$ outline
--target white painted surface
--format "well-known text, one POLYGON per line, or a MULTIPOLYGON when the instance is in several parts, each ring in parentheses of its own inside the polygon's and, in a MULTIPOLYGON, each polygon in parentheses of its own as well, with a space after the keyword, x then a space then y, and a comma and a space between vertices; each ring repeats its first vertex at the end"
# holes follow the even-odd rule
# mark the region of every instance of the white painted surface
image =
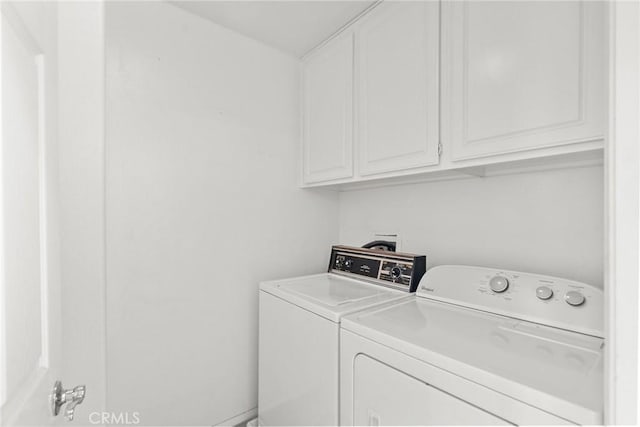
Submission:
POLYGON ((60 63, 59 74, 60 96, 59 104, 60 142, 60 174, 61 244, 63 315, 63 346, 65 353, 62 378, 65 388, 83 384, 87 387, 85 400, 77 409, 75 418, 77 423, 88 425, 98 417, 90 414, 105 410, 106 377, 105 332, 105 277, 104 152, 104 6, 102 2, 59 2, 58 13, 59 24, 58 31, 60 63))
MULTIPOLYGON (((342 152, 347 145, 340 133, 345 128, 343 110, 346 102, 324 103, 335 107, 322 115, 324 126, 309 127, 305 120, 305 145, 309 139, 318 139, 326 149, 311 151, 304 157, 305 173, 314 162, 333 169, 303 180, 303 186, 331 185, 346 188, 347 184, 421 174, 427 178, 461 175, 468 173, 462 168, 495 167, 508 162, 521 161, 518 167, 525 168, 551 156, 581 164, 583 152, 602 149, 604 134, 604 15, 602 2, 502 2, 387 2, 370 9, 341 35, 355 33, 354 114, 353 128, 355 133, 353 174, 345 169, 342 152)), ((324 70, 322 83, 313 85, 317 92, 326 96, 344 85, 344 74, 324 70)), ((308 57, 321 57, 328 54, 330 44, 321 46, 308 57)), ((304 118, 318 116, 311 109, 317 102, 304 103, 304 118)), ((483 169, 470 172, 482 175, 483 169)))
POLYGON ((1 5, 1 73, 2 78, 0 168, 0 349, 0 425, 51 425, 53 421, 49 408, 48 396, 54 382, 61 373, 61 346, 59 246, 57 160, 57 80, 56 5, 41 3, 5 3, 1 5))
POLYGON ((43 327, 41 306, 48 305, 41 294, 41 286, 46 287, 46 274, 41 263, 41 247, 46 248, 46 238, 41 236, 40 221, 47 214, 39 208, 40 195, 44 192, 40 183, 41 166, 39 159, 44 148, 40 134, 44 130, 40 122, 40 110, 45 102, 40 74, 44 72, 40 57, 41 49, 22 34, 21 30, 30 35, 17 14, 10 16, 5 8, 3 15, 2 51, 3 55, 3 92, 5 103, 3 110, 2 161, 3 278, 4 307, 8 328, 5 337, 5 353, 7 366, 5 387, 8 396, 15 394, 36 368, 42 363, 46 364, 45 331, 43 327))
POLYGON ((440 7, 438 2, 388 2, 380 5, 358 21, 356 28, 356 124, 359 161, 357 168, 360 176, 437 164, 439 160, 438 150, 439 136, 439 97, 440 7))
POLYGON ((170 3, 201 16, 216 23, 299 57, 321 43, 353 18, 372 5, 375 1, 191 1, 177 0, 170 3))
POLYGON ((302 89, 303 109, 302 113, 303 121, 302 143, 303 157, 303 182, 307 183, 352 177, 353 173, 353 68, 354 36, 350 31, 334 39, 303 61, 303 82, 302 89))
POLYGON ((164 3, 107 3, 107 156, 107 318, 108 406, 111 411, 139 411, 142 425, 213 425, 257 407, 258 281, 325 271, 329 246, 337 240, 337 195, 297 189, 299 172, 298 63, 293 58, 164 3))
POLYGON ((602 288, 603 278, 603 171, 601 167, 591 167, 541 172, 396 186, 340 193, 340 244, 360 245, 371 240, 376 231, 398 232, 403 238, 403 251, 427 254, 427 268, 443 264, 461 264, 487 266, 522 271, 528 271, 575 280, 602 288))
POLYGON ((446 125, 443 129, 443 145, 452 148, 454 160, 482 157, 603 138, 604 117, 604 2, 495 2, 468 1, 443 3, 443 113, 446 125))
POLYGON ((606 256, 605 260, 606 272, 605 288, 607 292, 607 337, 608 341, 606 357, 607 374, 606 424, 637 424, 640 420, 640 383, 638 363, 640 336, 638 280, 640 276, 639 267, 639 227, 640 167, 638 143, 640 136, 640 44, 640 8, 637 2, 611 2, 609 10, 611 27, 609 45, 610 49, 609 88, 610 92, 608 142, 606 153, 606 256))

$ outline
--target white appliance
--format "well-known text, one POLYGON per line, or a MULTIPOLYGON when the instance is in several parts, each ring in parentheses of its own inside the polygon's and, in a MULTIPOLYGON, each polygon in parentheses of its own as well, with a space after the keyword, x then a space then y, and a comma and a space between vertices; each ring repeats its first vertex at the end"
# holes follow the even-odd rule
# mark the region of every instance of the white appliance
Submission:
POLYGON ((425 270, 425 257, 366 249, 337 246, 332 249, 328 273, 260 283, 259 346, 259 425, 338 425, 339 385, 339 322, 344 315, 392 301, 410 298, 410 292, 416 288, 425 270))
POLYGON ((603 424, 603 295, 601 290, 585 284, 546 276, 486 268, 462 266, 439 266, 431 269, 424 275, 415 297, 348 316, 341 322, 341 389, 340 420, 342 425, 396 425, 603 424))

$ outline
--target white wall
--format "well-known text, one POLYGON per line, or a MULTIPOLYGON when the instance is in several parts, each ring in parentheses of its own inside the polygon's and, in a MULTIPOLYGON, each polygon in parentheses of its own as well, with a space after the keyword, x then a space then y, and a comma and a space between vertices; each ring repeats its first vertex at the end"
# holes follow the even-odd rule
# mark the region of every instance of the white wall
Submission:
POLYGON ((585 282, 602 288, 603 276, 603 171, 601 166, 408 185, 340 193, 340 243, 359 245, 373 239, 374 232, 399 232, 402 238, 404 251, 427 254, 428 267, 444 264, 460 264, 479 265, 552 275, 585 282))
POLYGON ((638 120, 640 113, 640 4, 636 2, 610 2, 608 6, 610 28, 609 37, 609 100, 606 169, 607 178, 605 183, 607 202, 606 226, 607 230, 605 280, 607 290, 606 309, 607 346, 605 350, 605 423, 611 425, 638 425, 640 421, 640 368, 639 364, 640 324, 639 312, 640 300, 639 283, 640 209, 640 169, 639 154, 640 124, 638 120))
POLYGON ((106 139, 107 285, 107 328, 108 410, 138 412, 144 425, 212 425, 257 407, 257 383, 258 281, 320 271, 326 266, 329 246, 337 241, 337 194, 298 190, 298 63, 293 58, 162 2, 130 3, 113 2, 106 5, 107 69, 106 139))
POLYGON ((102 2, 58 2, 59 79, 59 157, 62 291, 62 314, 63 384, 67 389, 82 384, 87 386, 86 398, 76 412, 76 422, 90 426, 90 413, 103 411, 105 403, 105 319, 104 294, 105 289, 104 240, 105 227, 104 202, 104 10, 102 2))

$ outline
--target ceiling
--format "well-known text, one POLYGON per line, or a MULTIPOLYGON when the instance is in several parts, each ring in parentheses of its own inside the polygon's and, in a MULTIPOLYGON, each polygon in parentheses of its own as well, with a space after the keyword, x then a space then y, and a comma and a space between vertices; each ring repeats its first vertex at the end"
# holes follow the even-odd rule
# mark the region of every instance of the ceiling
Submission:
POLYGON ((176 6, 223 26, 265 43, 295 56, 300 57, 323 41, 376 1, 272 1, 268 0, 248 1, 179 0, 170 2, 176 6))

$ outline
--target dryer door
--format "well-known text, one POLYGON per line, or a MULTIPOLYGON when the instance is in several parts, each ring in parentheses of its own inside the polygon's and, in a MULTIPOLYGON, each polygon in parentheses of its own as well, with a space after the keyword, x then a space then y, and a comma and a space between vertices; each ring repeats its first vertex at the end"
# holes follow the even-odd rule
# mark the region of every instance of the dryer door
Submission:
POLYGON ((353 417, 354 425, 367 425, 371 426, 384 425, 509 425, 511 424, 456 397, 363 354, 358 354, 355 359, 354 368, 354 386, 353 417))

